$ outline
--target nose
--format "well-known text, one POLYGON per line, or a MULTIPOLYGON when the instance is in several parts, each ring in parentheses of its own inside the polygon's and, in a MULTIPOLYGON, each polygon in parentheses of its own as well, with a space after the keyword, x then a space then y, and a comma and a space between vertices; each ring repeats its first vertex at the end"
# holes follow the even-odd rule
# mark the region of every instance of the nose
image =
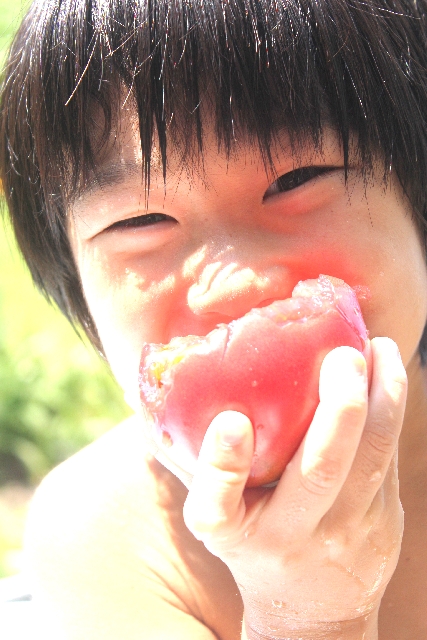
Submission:
POLYGON ((252 308, 264 306, 273 300, 283 298, 289 295, 286 268, 281 265, 275 265, 262 268, 243 266, 234 261, 227 264, 217 261, 204 267, 197 281, 190 286, 187 298, 189 307, 194 314, 199 315, 211 313, 216 313, 233 318, 237 318, 243 315, 252 308))

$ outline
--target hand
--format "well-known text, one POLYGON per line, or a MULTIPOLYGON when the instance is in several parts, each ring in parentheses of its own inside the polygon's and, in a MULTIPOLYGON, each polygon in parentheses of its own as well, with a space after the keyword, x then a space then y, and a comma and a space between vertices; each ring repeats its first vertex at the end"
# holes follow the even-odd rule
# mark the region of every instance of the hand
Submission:
POLYGON ((361 638, 367 629, 366 639, 376 637, 376 617, 381 598, 397 564, 403 527, 403 516, 398 493, 397 466, 397 447, 406 401, 406 375, 396 344, 388 338, 374 338, 371 343, 373 371, 368 403, 368 378, 365 357, 350 347, 335 348, 325 359, 320 373, 320 403, 306 437, 275 488, 245 489, 253 452, 253 431, 249 420, 242 414, 231 412, 220 414, 211 424, 205 438, 184 510, 186 524, 196 537, 227 564, 240 589, 245 608, 245 620, 249 638, 361 638))

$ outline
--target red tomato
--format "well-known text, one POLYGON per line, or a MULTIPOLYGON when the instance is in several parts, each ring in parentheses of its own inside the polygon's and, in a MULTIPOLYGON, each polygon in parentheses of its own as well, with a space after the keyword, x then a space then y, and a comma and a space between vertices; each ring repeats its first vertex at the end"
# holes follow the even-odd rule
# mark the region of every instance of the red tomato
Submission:
POLYGON ((139 381, 142 402, 146 409, 152 431, 150 435, 178 466, 192 473, 207 428, 217 414, 225 410, 238 410, 249 417, 255 430, 255 451, 248 486, 264 485, 278 479, 302 440, 310 424, 319 401, 318 389, 320 366, 326 354, 335 347, 346 345, 363 351, 367 334, 355 292, 341 280, 320 275, 317 280, 301 281, 293 291, 292 298, 274 302, 266 307, 254 309, 240 319, 219 326, 204 337, 193 336, 173 338, 168 345, 146 344, 142 353, 139 381))

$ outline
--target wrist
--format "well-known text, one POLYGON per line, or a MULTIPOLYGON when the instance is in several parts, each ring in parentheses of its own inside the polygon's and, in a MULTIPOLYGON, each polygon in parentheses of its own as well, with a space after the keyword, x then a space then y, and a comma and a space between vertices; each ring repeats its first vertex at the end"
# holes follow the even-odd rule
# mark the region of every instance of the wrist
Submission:
POLYGON ((245 612, 242 631, 242 640, 378 640, 378 611, 374 611, 367 615, 356 619, 336 622, 316 622, 279 618, 268 620, 259 614, 251 615, 245 612))

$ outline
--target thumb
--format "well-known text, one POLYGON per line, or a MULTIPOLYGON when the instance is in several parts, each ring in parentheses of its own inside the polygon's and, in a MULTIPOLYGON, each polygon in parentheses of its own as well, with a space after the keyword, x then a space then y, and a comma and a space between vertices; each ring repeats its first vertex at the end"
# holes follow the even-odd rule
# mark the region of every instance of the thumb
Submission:
POLYGON ((202 541, 215 554, 215 546, 223 544, 239 535, 239 529, 245 515, 245 505, 243 493, 250 471, 254 447, 254 439, 251 421, 243 414, 232 411, 227 411, 218 415, 211 423, 206 433, 199 456, 195 474, 184 507, 184 519, 187 526, 196 538, 202 541))

